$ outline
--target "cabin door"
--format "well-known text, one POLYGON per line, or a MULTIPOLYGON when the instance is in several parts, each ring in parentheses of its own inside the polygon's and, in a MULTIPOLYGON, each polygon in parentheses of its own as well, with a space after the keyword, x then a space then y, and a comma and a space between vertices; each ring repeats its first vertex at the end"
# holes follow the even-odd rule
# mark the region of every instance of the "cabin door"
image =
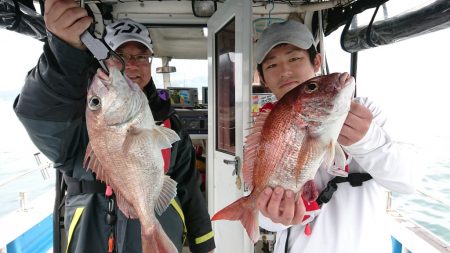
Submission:
MULTIPOLYGON (((249 113, 249 103, 251 79, 251 33, 251 1, 233 0, 227 0, 208 21, 208 43, 209 93, 210 101, 208 111, 208 192, 208 208, 211 215, 215 213, 244 195, 244 186, 241 170, 243 148, 244 126, 248 127, 249 113)), ((249 253, 253 251, 253 245, 239 221, 219 220, 221 221, 213 221, 213 227, 217 248, 215 252, 220 253, 249 253)))

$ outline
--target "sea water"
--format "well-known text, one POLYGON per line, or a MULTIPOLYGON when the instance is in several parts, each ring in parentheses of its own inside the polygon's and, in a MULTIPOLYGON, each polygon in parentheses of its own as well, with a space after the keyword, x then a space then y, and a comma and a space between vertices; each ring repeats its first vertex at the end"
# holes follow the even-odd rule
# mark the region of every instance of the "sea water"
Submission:
POLYGON ((423 171, 424 176, 420 186, 435 199, 419 194, 393 194, 393 209, 397 209, 407 217, 412 217, 415 222, 437 235, 443 240, 450 243, 450 186, 450 137, 445 134, 436 133, 432 135, 425 141, 416 145, 417 148, 424 164, 423 171))
MULTIPOLYGON (((20 193, 24 191, 26 199, 25 201, 29 203, 41 194, 54 188, 55 176, 55 170, 51 167, 45 172, 40 171, 34 154, 39 153, 39 150, 34 146, 23 127, 13 112, 12 105, 13 102, 11 98, 0 98, 0 114, 2 118, 0 137, 0 185, 0 214, 1 217, 8 213, 18 210, 20 207, 20 193), (41 173, 47 173, 50 177, 45 179, 41 173)), ((48 161, 43 155, 39 155, 41 164, 45 165, 48 161)))

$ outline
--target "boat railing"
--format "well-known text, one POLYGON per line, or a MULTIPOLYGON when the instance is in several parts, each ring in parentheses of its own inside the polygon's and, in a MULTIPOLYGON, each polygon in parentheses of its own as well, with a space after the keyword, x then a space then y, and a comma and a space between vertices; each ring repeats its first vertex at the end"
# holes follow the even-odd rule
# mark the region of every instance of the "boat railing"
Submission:
MULTIPOLYGON (((429 198, 444 205, 448 207, 450 207, 450 201, 445 199, 446 198, 442 196, 438 193, 434 192, 432 192, 424 188, 419 188, 417 189, 416 190, 416 194, 418 194, 427 198, 429 198)), ((387 192, 388 196, 386 209, 388 210, 392 208, 392 192, 389 191, 387 192)))
POLYGON ((46 163, 41 162, 40 156, 40 152, 34 154, 38 167, 30 169, 1 181, 0 182, 0 188, 21 178, 36 171, 40 171, 43 178, 45 180, 49 179, 50 177, 48 170, 48 169, 53 167, 53 163, 49 162, 44 162, 46 163))
POLYGON ((23 188, 14 184, 21 184, 20 180, 28 175, 40 172, 43 180, 48 180, 51 178, 49 170, 54 164, 48 161, 42 162, 39 152, 34 154, 37 165, 37 167, 30 169, 12 176, 0 182, 0 189, 10 188, 17 189, 19 196, 19 209, 17 209, 1 215, 0 220, 0 227, 7 228, 0 230, 0 253, 8 252, 28 252, 25 250, 36 246, 33 252, 48 252, 39 250, 51 247, 51 231, 52 215, 54 195, 54 190, 47 190, 29 201, 28 198, 28 192, 23 190, 23 188), (28 238, 34 238, 32 242, 27 242, 28 238))
POLYGON ((421 195, 432 199, 450 208, 450 201, 446 199, 441 195, 437 193, 433 192, 430 191, 424 188, 419 189, 415 190, 421 195))
MULTIPOLYGON (((403 214, 398 210, 392 207, 392 192, 388 191, 387 194, 388 195, 387 200, 386 211, 392 222, 391 225, 391 234, 393 238, 393 253, 414 252, 425 252, 429 253, 436 252, 443 252, 450 253, 450 244, 426 228, 417 223, 410 218, 403 214)), ((450 208, 450 202, 438 194, 422 188, 416 190, 417 194, 440 203, 450 208)))
MULTIPOLYGON (((49 162, 50 161, 44 162, 42 162, 40 156, 40 152, 34 154, 35 159, 38 166, 35 168, 29 169, 21 173, 19 173, 6 179, 2 181, 0 181, 0 188, 4 187, 9 184, 14 182, 28 175, 37 171, 40 171, 41 177, 42 175, 43 180, 47 180, 50 179, 50 175, 48 170, 53 167, 53 163, 49 162)), ((20 211, 27 211, 28 209, 28 200, 27 196, 28 196, 27 192, 23 191, 19 191, 19 201, 20 211)))

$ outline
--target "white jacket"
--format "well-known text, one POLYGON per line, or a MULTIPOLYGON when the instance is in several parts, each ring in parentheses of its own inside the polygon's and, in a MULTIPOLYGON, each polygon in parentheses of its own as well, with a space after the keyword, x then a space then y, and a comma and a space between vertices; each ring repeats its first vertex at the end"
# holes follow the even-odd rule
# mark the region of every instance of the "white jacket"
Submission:
MULTIPOLYGON (((360 172, 368 172, 374 179, 365 182, 360 187, 353 187, 348 183, 339 183, 338 188, 329 202, 323 205, 319 214, 311 224, 312 234, 307 237, 304 232, 305 227, 301 225, 292 226, 289 241, 289 252, 296 253, 360 253, 385 253, 392 252, 390 233, 389 229, 385 227, 386 209, 386 189, 402 193, 413 193, 419 178, 418 173, 417 164, 412 158, 416 156, 411 154, 411 150, 399 143, 394 142, 383 129, 386 119, 379 108, 366 98, 356 98, 355 100, 369 108, 374 116, 371 126, 365 136, 359 141, 348 147, 343 147, 344 151, 351 157, 349 165, 349 173, 360 172)), ((288 227, 274 222, 260 214, 259 219, 261 227, 269 231, 277 232, 275 248, 275 253, 283 253, 285 245, 288 227)), ((314 179, 320 192, 326 187, 327 182, 334 178, 322 167, 316 175, 314 179)))

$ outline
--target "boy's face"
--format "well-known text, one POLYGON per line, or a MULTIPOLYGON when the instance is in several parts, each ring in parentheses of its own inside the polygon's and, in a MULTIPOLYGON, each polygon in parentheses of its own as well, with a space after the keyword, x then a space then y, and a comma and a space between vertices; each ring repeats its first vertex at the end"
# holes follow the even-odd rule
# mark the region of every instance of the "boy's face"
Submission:
POLYGON ((267 55, 262 64, 262 71, 266 85, 279 100, 288 92, 305 81, 315 76, 315 73, 318 72, 321 64, 321 58, 320 54, 317 54, 313 65, 311 62, 307 51, 299 48, 290 44, 285 44, 273 48, 267 55))

